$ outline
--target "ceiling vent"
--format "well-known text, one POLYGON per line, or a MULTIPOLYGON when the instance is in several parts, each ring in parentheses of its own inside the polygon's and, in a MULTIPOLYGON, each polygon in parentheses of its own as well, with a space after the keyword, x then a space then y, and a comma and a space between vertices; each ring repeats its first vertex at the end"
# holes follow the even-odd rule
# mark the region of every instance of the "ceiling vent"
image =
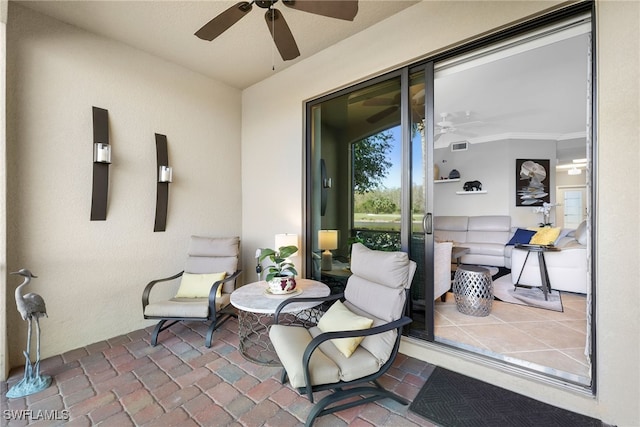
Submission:
POLYGON ((468 149, 468 144, 469 143, 466 141, 461 142, 451 143, 451 151, 453 152, 460 151, 464 151, 468 149))

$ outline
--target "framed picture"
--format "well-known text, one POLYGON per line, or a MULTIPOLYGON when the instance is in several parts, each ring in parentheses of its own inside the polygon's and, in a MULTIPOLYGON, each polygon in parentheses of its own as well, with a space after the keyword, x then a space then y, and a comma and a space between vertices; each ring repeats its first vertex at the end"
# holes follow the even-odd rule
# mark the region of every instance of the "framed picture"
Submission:
POLYGON ((541 206, 545 202, 550 203, 550 194, 549 187, 550 179, 549 174, 550 160, 546 159, 516 159, 515 177, 516 201, 516 206, 541 206))

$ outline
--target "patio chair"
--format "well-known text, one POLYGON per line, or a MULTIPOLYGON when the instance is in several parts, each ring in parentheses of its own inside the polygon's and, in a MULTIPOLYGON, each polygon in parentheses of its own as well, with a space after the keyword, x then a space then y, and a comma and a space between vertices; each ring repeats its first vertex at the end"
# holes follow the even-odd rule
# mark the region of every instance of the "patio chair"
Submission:
POLYGON ((383 388, 377 380, 391 367, 397 354, 403 327, 411 323, 411 318, 404 316, 408 299, 408 291, 417 265, 404 252, 386 252, 371 250, 358 242, 352 246, 351 269, 353 275, 349 278, 343 294, 313 299, 317 301, 334 301, 315 326, 308 328, 299 326, 278 324, 279 311, 290 303, 313 298, 293 297, 280 304, 275 314, 275 324, 271 326, 269 336, 283 367, 281 382, 289 381, 291 386, 306 394, 311 403, 315 401, 312 393, 323 390, 334 391, 316 403, 307 418, 306 425, 311 426, 317 417, 383 398, 390 398, 404 405, 409 404, 405 399, 383 388))
POLYGON ((143 314, 145 319, 158 319, 159 321, 152 334, 151 345, 156 346, 159 333, 180 321, 199 321, 210 322, 205 342, 206 347, 211 347, 213 332, 228 319, 237 315, 230 303, 230 295, 235 289, 236 278, 242 273, 238 269, 239 247, 239 237, 215 238, 191 236, 187 259, 184 270, 170 277, 154 280, 147 284, 142 295, 143 314), (175 296, 167 300, 150 301, 151 291, 159 284, 167 285, 180 278, 180 286, 175 296))

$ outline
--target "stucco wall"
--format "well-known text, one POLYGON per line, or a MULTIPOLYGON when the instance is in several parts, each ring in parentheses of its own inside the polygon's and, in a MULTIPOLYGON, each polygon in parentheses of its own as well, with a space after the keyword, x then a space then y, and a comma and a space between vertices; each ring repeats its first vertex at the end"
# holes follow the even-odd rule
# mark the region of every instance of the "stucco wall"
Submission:
MULTIPOLYGON (((28 290, 43 295, 50 317, 42 320, 42 358, 151 325, 142 319, 141 296, 145 284, 155 278, 166 277, 182 269, 190 234, 218 236, 240 235, 240 91, 124 45, 83 31, 11 3, 7 24, 8 269, 30 268, 39 277, 33 280, 28 290), (92 174, 92 105, 108 109, 112 150, 107 221, 90 221, 92 174), (167 135, 170 166, 174 168, 174 182, 170 184, 167 231, 153 233, 156 196, 156 161, 155 132, 167 135)), ((20 319, 13 303, 13 293, 21 277, 8 276, 7 307, 10 367, 24 364, 22 353, 26 339, 26 323, 20 319)))
MULTIPOLYGON (((402 351, 413 356, 516 391, 546 402, 600 418, 606 422, 623 426, 638 425, 640 421, 637 403, 640 398, 639 379, 640 342, 637 275, 633 269, 638 259, 638 155, 640 151, 638 133, 640 112, 638 106, 639 57, 639 2, 604 2, 598 4, 599 131, 597 221, 596 225, 597 261, 598 395, 594 397, 523 378, 441 351, 438 347, 409 340, 404 341, 402 351), (623 280, 622 275, 632 273, 633 279, 623 280), (620 191, 623 180, 625 192, 620 191)), ((243 165, 243 232, 252 248, 271 243, 276 232, 301 232, 304 218, 299 213, 303 203, 302 164, 304 142, 303 105, 304 101, 405 64, 473 36, 551 7, 552 2, 439 2, 426 1, 408 9, 358 34, 243 91, 242 149, 243 165), (273 187, 279 188, 277 204, 273 199, 273 187), (278 167, 285 159, 290 161, 286 167, 278 167)), ((245 265, 250 257, 247 250, 245 265)))

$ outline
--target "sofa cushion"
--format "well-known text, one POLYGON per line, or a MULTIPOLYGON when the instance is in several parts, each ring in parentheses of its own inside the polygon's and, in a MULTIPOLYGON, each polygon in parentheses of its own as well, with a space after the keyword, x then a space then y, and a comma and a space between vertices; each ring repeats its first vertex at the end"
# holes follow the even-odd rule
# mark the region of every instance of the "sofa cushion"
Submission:
POLYGON ((528 244, 533 236, 536 234, 536 231, 523 229, 522 228, 518 228, 513 236, 507 244, 507 245, 524 244, 528 244))
POLYGON ((535 228, 536 234, 531 238, 530 243, 536 245, 550 245, 554 244, 558 237, 560 233, 560 228, 550 227, 535 228))
POLYGON ((574 235, 576 240, 582 245, 587 245, 588 234, 587 229, 587 225, 586 221, 582 221, 578 227, 575 231, 574 235))

